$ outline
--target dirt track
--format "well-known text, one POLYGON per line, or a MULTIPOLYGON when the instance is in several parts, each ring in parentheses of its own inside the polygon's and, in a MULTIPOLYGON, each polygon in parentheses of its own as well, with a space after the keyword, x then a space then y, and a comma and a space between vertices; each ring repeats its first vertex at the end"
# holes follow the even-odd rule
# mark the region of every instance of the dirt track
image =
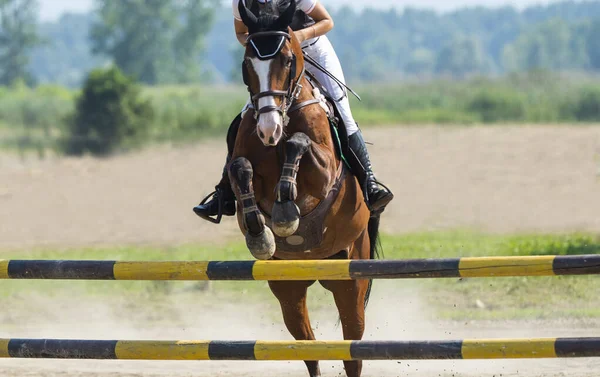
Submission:
MULTIPOLYGON (((34 296, 32 300, 14 300, 15 306, 10 310, 28 313, 16 321, 11 321, 7 312, 0 314, 1 323, 9 325, 0 330, 0 337, 9 337, 109 339, 175 339, 250 340, 259 338, 272 340, 291 339, 280 320, 275 298, 253 303, 241 298, 232 303, 199 294, 196 301, 171 298, 164 303, 169 311, 158 310, 149 303, 140 302, 137 307, 122 296, 106 302, 92 301, 83 297, 62 297, 57 300, 34 296)), ((475 338, 503 338, 592 336, 600 333, 600 320, 561 321, 519 321, 499 322, 475 321, 447 322, 434 318, 422 303, 422 299, 428 292, 396 282, 377 281, 368 312, 365 339, 378 340, 421 340, 475 338)), ((183 377, 276 377, 280 376, 307 377, 302 362, 168 362, 15 360, 0 360, 0 375, 8 377, 106 377, 110 376, 183 377)), ((504 360, 404 361, 366 362, 364 377, 500 377, 597 377, 600 364, 599 359, 543 359, 539 360, 504 360)), ((311 312, 311 322, 317 338, 332 340, 341 339, 341 329, 335 325, 336 318, 333 300, 327 300, 324 310, 311 312)), ((343 371, 341 362, 322 362, 321 368, 324 377, 340 376, 343 371)))
MULTIPOLYGON (((377 144, 371 149, 378 176, 396 193, 396 199, 386 213, 383 225, 386 232, 470 228, 492 232, 527 232, 600 231, 600 127, 530 127, 453 128, 421 127, 366 130, 367 139, 377 144)), ((10 156, 0 155, 0 250, 76 246, 139 244, 164 244, 224 242, 240 236, 232 219, 220 226, 203 223, 190 210, 213 187, 220 173, 225 149, 220 140, 176 149, 164 147, 99 161, 91 158, 21 162, 10 156)), ((59 303, 43 298, 16 300, 14 306, 0 311, 0 337, 34 337, 154 339, 289 339, 281 323, 265 319, 264 312, 275 313, 275 307, 248 310, 245 303, 230 304, 211 300, 211 309, 188 302, 173 302, 182 309, 175 322, 171 316, 163 317, 146 306, 125 310, 118 299, 102 303, 69 296, 59 303)), ((522 323, 444 323, 428 317, 428 310, 419 306, 419 298, 427 293, 394 289, 377 289, 371 306, 366 339, 445 339, 490 337, 591 336, 600 334, 600 323, 522 323)), ((0 376, 70 377, 197 376, 306 376, 302 363, 238 363, 84 362, 0 360, 0 376)), ((408 362, 366 363, 365 376, 447 377, 452 376, 597 377, 600 361, 584 360, 408 362)), ((339 339, 339 330, 333 327, 331 311, 313 315, 313 324, 322 339, 339 339)), ((340 376, 342 363, 322 363, 323 376, 340 376)))
MULTIPOLYGON (((462 227, 494 232, 521 232, 534 231, 557 232, 580 230, 600 232, 600 127, 515 127, 445 128, 431 127, 376 129, 365 131, 367 139, 376 144, 371 148, 375 167, 380 179, 393 188, 396 198, 385 215, 383 227, 386 232, 408 232, 462 227)), ((0 249, 50 246, 139 243, 169 244, 193 242, 222 242, 230 236, 240 237, 235 222, 229 219, 219 227, 203 222, 190 210, 206 193, 210 192, 219 178, 226 148, 220 140, 181 148, 158 148, 141 153, 104 160, 74 159, 22 162, 0 154, 0 249)))

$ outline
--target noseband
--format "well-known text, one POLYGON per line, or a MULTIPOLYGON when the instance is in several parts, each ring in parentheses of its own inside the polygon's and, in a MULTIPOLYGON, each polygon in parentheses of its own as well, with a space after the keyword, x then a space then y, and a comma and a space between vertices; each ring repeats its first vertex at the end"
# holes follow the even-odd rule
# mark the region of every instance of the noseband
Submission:
MULTIPOLYGON (((305 73, 304 66, 298 78, 295 82, 296 65, 297 57, 292 51, 292 61, 288 81, 288 86, 287 90, 270 90, 258 93, 253 95, 250 88, 246 63, 244 61, 243 71, 244 81, 250 93, 252 104, 255 109, 255 119, 257 120, 260 114, 268 113, 274 111, 279 112, 285 120, 289 112, 295 111, 302 107, 319 102, 313 100, 295 106, 292 108, 293 103, 297 100, 303 87, 300 83, 305 73), (258 107, 258 99, 271 96, 283 98, 280 106, 269 105, 261 108, 258 107)), ((254 33, 248 36, 247 41, 254 49, 259 59, 264 60, 270 59, 277 55, 281 50, 286 39, 291 42, 291 37, 289 33, 281 31, 268 31, 254 33), (269 54, 263 55, 254 42, 254 39, 264 37, 282 37, 275 51, 269 54)))

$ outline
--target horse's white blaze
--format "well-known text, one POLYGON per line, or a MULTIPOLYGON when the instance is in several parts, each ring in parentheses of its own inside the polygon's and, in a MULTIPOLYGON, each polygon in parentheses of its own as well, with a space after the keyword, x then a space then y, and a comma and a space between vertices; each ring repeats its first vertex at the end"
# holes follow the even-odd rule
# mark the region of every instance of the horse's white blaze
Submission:
MULTIPOLYGON (((273 145, 270 141, 272 139, 277 143, 281 133, 277 131, 282 127, 283 121, 281 114, 276 111, 271 111, 260 115, 257 126, 264 136, 262 140, 265 145, 273 145)), ((260 92, 270 91, 270 75, 272 60, 261 60, 257 58, 252 58, 251 61, 253 68, 258 77, 260 86, 260 92)), ((267 96, 259 99, 258 103, 258 107, 261 108, 268 106, 276 106, 275 100, 273 96, 267 96)))

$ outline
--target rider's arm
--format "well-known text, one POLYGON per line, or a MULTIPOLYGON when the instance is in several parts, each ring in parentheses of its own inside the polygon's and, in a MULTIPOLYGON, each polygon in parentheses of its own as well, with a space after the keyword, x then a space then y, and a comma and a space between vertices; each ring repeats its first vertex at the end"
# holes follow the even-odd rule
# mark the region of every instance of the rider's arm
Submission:
POLYGON ((326 34, 333 29, 334 23, 332 18, 324 6, 317 0, 315 5, 311 11, 306 14, 314 19, 316 23, 310 27, 300 30, 296 31, 295 34, 301 42, 310 39, 318 37, 326 34))
POLYGON ((242 46, 246 46, 247 39, 248 35, 248 29, 246 25, 241 21, 237 19, 234 18, 234 26, 237 39, 242 46))
MULTIPOLYGON (((296 37, 302 42, 309 39, 324 35, 334 28, 334 23, 332 18, 321 2, 317 0, 314 0, 314 5, 307 15, 314 19, 315 24, 307 28, 295 32, 296 37)), ((234 8, 234 25, 237 41, 245 47, 248 35, 248 28, 239 18, 237 12, 237 2, 240 0, 233 0, 234 8)), ((312 0, 305 0, 307 4, 311 4, 312 0)))

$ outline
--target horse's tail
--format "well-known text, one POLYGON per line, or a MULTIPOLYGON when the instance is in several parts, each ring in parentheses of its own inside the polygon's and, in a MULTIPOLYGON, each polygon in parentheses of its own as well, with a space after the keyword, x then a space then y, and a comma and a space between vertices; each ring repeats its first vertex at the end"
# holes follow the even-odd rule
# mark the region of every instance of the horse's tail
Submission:
MULTIPOLYGON (((380 218, 380 214, 371 216, 368 223, 368 233, 370 241, 370 259, 374 259, 383 258, 383 250, 379 236, 380 218)), ((366 308, 368 304, 372 287, 373 281, 374 280, 370 279, 365 297, 364 307, 366 308)))

